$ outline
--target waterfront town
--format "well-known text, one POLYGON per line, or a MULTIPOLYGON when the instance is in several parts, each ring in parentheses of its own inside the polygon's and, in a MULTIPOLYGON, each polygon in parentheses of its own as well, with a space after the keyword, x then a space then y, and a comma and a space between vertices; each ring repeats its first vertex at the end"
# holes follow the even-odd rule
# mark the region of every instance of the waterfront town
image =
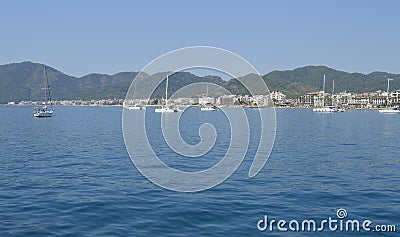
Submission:
MULTIPOLYGON (((325 105, 333 105, 348 109, 374 109, 389 105, 394 106, 400 105, 400 90, 390 92, 380 91, 365 93, 359 93, 341 92, 332 95, 323 91, 311 92, 305 94, 296 99, 290 99, 283 93, 278 91, 274 91, 267 95, 256 95, 252 96, 246 95, 224 95, 217 97, 170 98, 168 103, 180 106, 191 106, 206 104, 210 104, 222 107, 240 106, 245 107, 266 107, 270 106, 279 107, 306 108, 310 108, 321 107, 325 105)), ((68 106, 101 106, 144 105, 161 105, 165 103, 163 99, 146 100, 142 99, 137 99, 124 102, 124 99, 104 99, 102 100, 59 100, 53 101, 53 105, 68 106)), ((41 101, 22 101, 18 102, 8 102, 7 105, 32 106, 41 104, 41 101)))

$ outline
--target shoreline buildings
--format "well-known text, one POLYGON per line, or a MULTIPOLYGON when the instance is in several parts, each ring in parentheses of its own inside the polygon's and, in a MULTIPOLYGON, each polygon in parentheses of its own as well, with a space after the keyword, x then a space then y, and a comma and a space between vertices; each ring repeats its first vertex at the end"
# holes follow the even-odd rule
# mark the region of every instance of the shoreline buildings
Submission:
MULTIPOLYGON (((323 91, 309 92, 301 96, 297 99, 288 99, 286 95, 279 91, 274 91, 267 95, 223 95, 216 97, 201 97, 175 98, 169 99, 169 103, 177 105, 193 105, 210 104, 222 107, 238 106, 249 107, 266 107, 270 106, 279 107, 310 108, 321 107, 324 100, 326 105, 336 105, 345 108, 352 109, 363 108, 367 109, 378 108, 388 105, 395 106, 400 106, 400 90, 396 90, 391 92, 380 91, 364 93, 357 93, 343 92, 332 94, 323 91)), ((144 105, 164 105, 165 99, 157 99, 151 100, 141 99, 137 99, 126 101, 114 98, 115 99, 91 100, 64 100, 54 101, 53 105, 68 106, 99 106, 144 105)), ((37 106, 43 102, 37 101, 21 101, 19 102, 9 102, 5 105, 12 106, 37 106)))

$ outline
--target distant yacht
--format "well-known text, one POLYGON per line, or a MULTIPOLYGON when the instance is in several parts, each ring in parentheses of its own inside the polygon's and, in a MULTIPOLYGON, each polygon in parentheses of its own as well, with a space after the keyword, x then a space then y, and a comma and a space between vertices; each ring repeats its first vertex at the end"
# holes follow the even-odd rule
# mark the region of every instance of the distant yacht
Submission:
MULTIPOLYGON (((315 108, 314 107, 313 112, 326 113, 344 112, 345 110, 332 105, 333 106, 325 106, 325 89, 326 77, 324 73, 323 86, 323 92, 322 107, 318 108, 315 108)), ((334 87, 334 81, 333 83, 333 89, 334 87)), ((332 93, 333 95, 333 92, 332 93)))
POLYGON ((165 105, 160 108, 156 108, 155 111, 157 113, 170 113, 179 112, 181 111, 176 108, 170 107, 168 107, 168 86, 169 78, 167 74, 166 83, 165 100, 166 100, 165 105))
POLYGON ((329 107, 324 107, 320 108, 315 108, 314 107, 313 112, 319 112, 328 113, 339 112, 335 109, 337 108, 329 107))
POLYGON ((335 111, 333 112, 343 112, 347 111, 343 108, 339 107, 337 101, 334 103, 334 98, 333 100, 335 85, 334 81, 335 82, 333 79, 332 84, 332 107, 335 111))
POLYGON ((134 105, 126 107, 130 110, 145 110, 145 107, 140 105, 134 105))
POLYGON ((169 108, 165 106, 160 107, 162 108, 156 108, 155 111, 157 113, 170 113, 179 112, 179 110, 175 108, 169 108))
POLYGON ((217 111, 218 109, 217 107, 209 104, 208 104, 206 105, 205 105, 201 107, 200 108, 201 111, 217 111))
MULTIPOLYGON (((203 111, 216 111, 219 109, 216 106, 208 103, 206 104, 204 104, 200 106, 200 110, 203 111)), ((208 99, 208 86, 207 84, 207 89, 206 96, 208 99)))
MULTIPOLYGON (((146 108, 146 107, 140 104, 134 103, 136 104, 131 104, 127 101, 124 101, 124 107, 130 110, 145 110, 146 108)), ((134 87, 133 91, 136 92, 136 83, 134 80, 133 85, 134 87)), ((135 101, 133 97, 132 100, 133 103, 135 101)), ((133 95, 135 95, 134 93, 133 95)))
POLYGON ((397 107, 389 107, 389 93, 390 81, 394 79, 392 79, 388 78, 387 88, 387 92, 386 105, 387 107, 383 109, 378 110, 379 113, 384 114, 399 114, 400 112, 399 108, 397 107))
POLYGON ((44 82, 44 87, 42 88, 44 92, 44 95, 43 106, 34 108, 34 117, 51 117, 53 113, 51 97, 50 90, 50 88, 48 84, 48 81, 46 67, 45 65, 43 74, 44 82), (49 104, 50 108, 48 106, 49 104))
POLYGON ((398 107, 394 107, 390 108, 387 108, 378 110, 379 113, 388 114, 400 114, 400 111, 398 107))

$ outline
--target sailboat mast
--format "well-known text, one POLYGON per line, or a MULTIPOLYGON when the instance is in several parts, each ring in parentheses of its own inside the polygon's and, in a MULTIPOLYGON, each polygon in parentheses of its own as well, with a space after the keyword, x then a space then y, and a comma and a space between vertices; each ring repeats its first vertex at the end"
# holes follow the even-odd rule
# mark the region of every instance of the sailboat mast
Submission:
POLYGON ((165 105, 167 108, 168 98, 168 84, 169 78, 167 74, 166 83, 166 88, 165 95, 166 101, 165 105))
POLYGON ((389 105, 389 93, 390 81, 394 79, 392 79, 388 78, 387 89, 387 95, 386 104, 389 105))
POLYGON ((324 73, 323 86, 323 99, 322 104, 323 102, 323 107, 325 107, 325 100, 324 102, 325 98, 325 87, 326 77, 324 73))
POLYGON ((333 102, 334 98, 334 92, 335 86, 335 82, 333 79, 332 90, 332 105, 334 105, 334 100, 333 102))
POLYGON ((44 82, 44 86, 43 91, 44 89, 44 104, 47 105, 47 77, 46 66, 44 67, 43 76, 44 82))

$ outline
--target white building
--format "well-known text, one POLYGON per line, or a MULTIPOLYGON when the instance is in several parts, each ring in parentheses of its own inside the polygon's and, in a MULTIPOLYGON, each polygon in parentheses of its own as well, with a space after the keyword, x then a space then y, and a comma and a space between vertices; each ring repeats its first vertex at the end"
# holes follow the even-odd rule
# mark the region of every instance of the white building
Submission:
POLYGON ((286 95, 278 91, 274 91, 268 95, 270 96, 270 97, 272 101, 280 103, 285 103, 287 98, 286 99, 286 95))

